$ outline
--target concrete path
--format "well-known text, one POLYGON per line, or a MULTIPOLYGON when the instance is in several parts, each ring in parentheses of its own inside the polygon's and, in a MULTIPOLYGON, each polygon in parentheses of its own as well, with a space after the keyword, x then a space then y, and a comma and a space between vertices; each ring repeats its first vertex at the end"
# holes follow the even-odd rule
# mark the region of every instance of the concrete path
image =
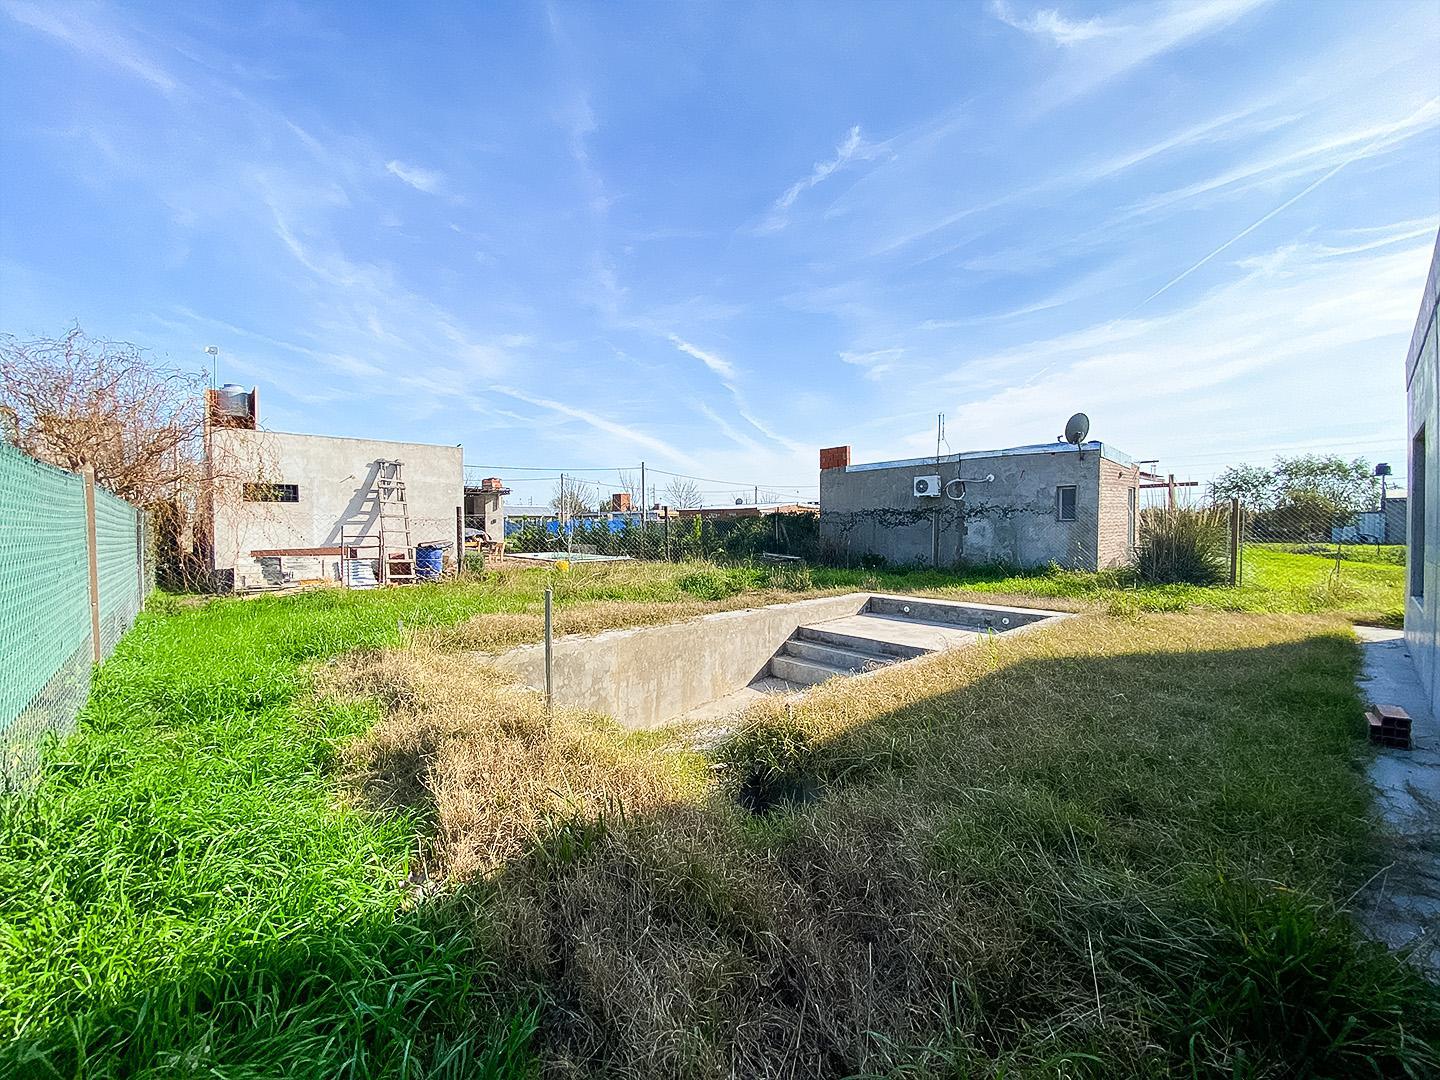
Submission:
POLYGON ((1392 704, 1402 706, 1412 718, 1413 750, 1379 748, 1367 772, 1377 792, 1377 807, 1393 841, 1392 865, 1356 899, 1356 913, 1370 935, 1392 947, 1413 949, 1413 960, 1434 979, 1440 979, 1440 729, 1416 674, 1401 631, 1370 627, 1356 627, 1365 658, 1359 685, 1363 697, 1371 704, 1392 704))

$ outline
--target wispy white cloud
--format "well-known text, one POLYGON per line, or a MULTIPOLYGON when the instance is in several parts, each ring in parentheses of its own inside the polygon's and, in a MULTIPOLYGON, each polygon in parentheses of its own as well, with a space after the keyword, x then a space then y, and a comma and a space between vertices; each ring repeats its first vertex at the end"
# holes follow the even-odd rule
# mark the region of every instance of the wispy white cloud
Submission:
MULTIPOLYGON (((1289 208, 1328 181, 1349 165, 1375 152, 1382 142, 1394 133, 1394 125, 1381 126, 1375 138, 1338 162, 1328 171, 1289 198, 1263 215, 1168 281, 1145 298, 1142 304, 1148 303, 1175 286, 1241 240, 1289 208)), ((1428 113, 1432 125, 1435 117, 1440 116, 1440 99, 1432 101, 1422 112, 1428 113)))
POLYGON ((777 198, 763 226, 762 231, 778 231, 788 224, 788 211, 802 194, 820 184, 852 162, 873 160, 889 153, 883 145, 867 143, 862 136, 860 125, 854 125, 837 147, 833 158, 815 163, 810 174, 794 183, 777 198))
POLYGON ((166 93, 176 91, 181 84, 163 66, 145 54, 123 28, 86 17, 85 10, 76 5, 39 4, 5 0, 0 9, 17 23, 62 42, 76 51, 115 66, 166 93))
POLYGON ((699 462, 681 449, 642 431, 569 404, 529 393, 511 386, 493 385, 491 390, 538 408, 542 408, 579 421, 594 429, 663 455, 671 461, 683 464, 691 468, 699 468, 699 462))
POLYGON ((700 361, 709 369, 728 384, 736 378, 736 370, 730 362, 712 352, 705 351, 673 333, 668 336, 670 341, 679 351, 700 361))
POLYGON ((866 351, 840 351, 839 358, 842 362, 863 369, 866 378, 873 380, 881 379, 895 370, 904 354, 904 348, 886 348, 866 351))
MULTIPOLYGON (((1186 452, 1213 454, 1217 464, 1257 443, 1274 446, 1312 435, 1307 429, 1316 414, 1374 431, 1394 404, 1385 382, 1356 384, 1353 372, 1375 355, 1374 343, 1391 336, 1402 342, 1413 324, 1415 283, 1423 279, 1435 233, 1400 243, 1415 227, 1404 221, 1391 228, 1392 245, 1343 257, 1325 243, 1290 244, 1247 262, 1247 271, 1180 308, 1157 316, 1114 318, 969 359, 943 382, 965 400, 946 409, 952 427, 971 446, 1004 445, 1048 439, 1065 416, 1081 408, 1091 414, 1097 436, 1141 457, 1174 443, 1173 430, 1195 430, 1195 416, 1207 416, 1203 444, 1186 452)), ((922 427, 909 433, 914 445, 924 446, 927 434, 922 427)))
POLYGON ((1050 39, 1056 45, 1067 46, 1099 38, 1116 36, 1120 31, 1120 27, 1097 18, 1078 21, 1068 19, 1055 9, 1040 9, 1027 16, 1017 15, 1005 0, 993 0, 991 7, 992 14, 1001 21, 1016 29, 1032 35, 1050 39))
POLYGON ((1226 27, 1271 0, 1167 0, 1163 3, 1133 5, 1116 13, 1080 21, 1068 19, 1054 9, 1043 9, 1027 15, 1019 15, 1008 2, 992 3, 991 13, 1008 25, 1066 50, 1066 60, 1041 92, 1037 105, 1043 109, 1079 97, 1165 54, 1226 27))
MULTIPOLYGON (((1031 184, 1011 188, 989 199, 977 198, 938 217, 913 224, 898 234, 888 237, 874 249, 873 254, 886 254, 947 230, 967 219, 984 215, 995 210, 1065 193, 1074 193, 1093 185, 1115 180, 1128 172, 1181 150, 1261 132, 1284 124, 1294 117, 1284 116, 1261 117, 1256 115, 1273 103, 1256 101, 1237 110, 1230 110, 1121 152, 1069 167, 1031 184)), ((932 253, 931 258, 947 254, 954 248, 952 244, 932 253)))
POLYGON ((794 453, 803 453, 806 447, 779 432, 754 413, 738 384, 738 371, 730 361, 712 352, 700 348, 671 332, 667 338, 679 351, 698 360, 719 377, 733 400, 737 414, 755 430, 773 442, 794 453))
POLYGON ((694 407, 711 422, 719 430, 734 443, 757 456, 762 456, 767 453, 767 449, 753 439, 741 432, 709 406, 702 403, 697 402, 694 407))
POLYGON ((433 194, 440 190, 445 180, 443 173, 418 166, 410 165, 398 160, 389 160, 385 167, 387 172, 418 191, 429 194, 433 194))
POLYGON ((1206 178, 1148 198, 1134 208, 1136 213, 1149 213, 1214 192, 1247 190, 1257 182, 1267 182, 1293 174, 1322 170, 1339 163, 1351 163, 1363 157, 1384 153, 1440 125, 1440 98, 1432 98, 1403 116, 1320 137, 1309 142, 1259 156, 1206 178))

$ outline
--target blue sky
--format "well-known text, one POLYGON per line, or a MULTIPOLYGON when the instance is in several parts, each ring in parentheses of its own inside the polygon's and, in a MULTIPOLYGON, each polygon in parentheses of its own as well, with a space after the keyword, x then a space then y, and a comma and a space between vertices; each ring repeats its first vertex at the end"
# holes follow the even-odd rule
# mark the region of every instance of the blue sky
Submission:
POLYGON ((480 466, 655 467, 743 485, 814 492, 817 447, 849 442, 861 462, 933 452, 938 411, 954 450, 1050 441, 1077 408, 1091 414, 1094 437, 1201 479, 1226 462, 1314 448, 1404 461, 1403 361, 1440 215, 1440 3, 1218 0, 1130 5, 995 3, 117 5, 0 0, 0 330, 53 335, 71 321, 197 367, 208 343, 221 348, 222 378, 261 386, 262 421, 274 429, 465 444, 467 461, 480 466))

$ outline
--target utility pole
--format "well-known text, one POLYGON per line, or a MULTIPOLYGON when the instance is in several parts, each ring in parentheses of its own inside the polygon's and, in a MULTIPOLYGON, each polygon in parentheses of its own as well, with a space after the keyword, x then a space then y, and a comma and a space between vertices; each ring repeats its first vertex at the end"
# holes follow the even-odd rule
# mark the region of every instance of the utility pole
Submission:
POLYGON ((646 464, 643 460, 640 464, 640 491, 641 513, 641 522, 642 526, 648 523, 648 507, 646 483, 646 464))

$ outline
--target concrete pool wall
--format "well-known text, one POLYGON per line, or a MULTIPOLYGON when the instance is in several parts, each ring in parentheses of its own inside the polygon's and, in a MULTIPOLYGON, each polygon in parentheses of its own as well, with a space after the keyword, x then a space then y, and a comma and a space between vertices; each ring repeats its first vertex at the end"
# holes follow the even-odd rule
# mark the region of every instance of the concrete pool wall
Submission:
MULTIPOLYGON (((607 713, 629 728, 650 728, 745 686, 766 670, 772 657, 799 626, 859 613, 871 595, 857 593, 712 614, 677 623, 556 638, 553 643, 554 701, 556 705, 607 713)), ((538 644, 518 647, 496 657, 495 664, 534 688, 544 688, 544 647, 538 644)))
MULTIPOLYGON (((832 675, 845 675, 971 642, 983 634, 1009 632, 1066 617, 1058 612, 901 596, 853 593, 712 614, 675 623, 556 638, 553 643, 554 704, 605 713, 632 730, 657 727, 754 684, 796 690, 832 675), (826 655, 845 658, 838 667, 812 661, 826 655), (783 673, 771 663, 782 665, 787 681, 766 677, 783 673)), ((535 643, 486 659, 537 690, 544 687, 544 645, 535 643)))

